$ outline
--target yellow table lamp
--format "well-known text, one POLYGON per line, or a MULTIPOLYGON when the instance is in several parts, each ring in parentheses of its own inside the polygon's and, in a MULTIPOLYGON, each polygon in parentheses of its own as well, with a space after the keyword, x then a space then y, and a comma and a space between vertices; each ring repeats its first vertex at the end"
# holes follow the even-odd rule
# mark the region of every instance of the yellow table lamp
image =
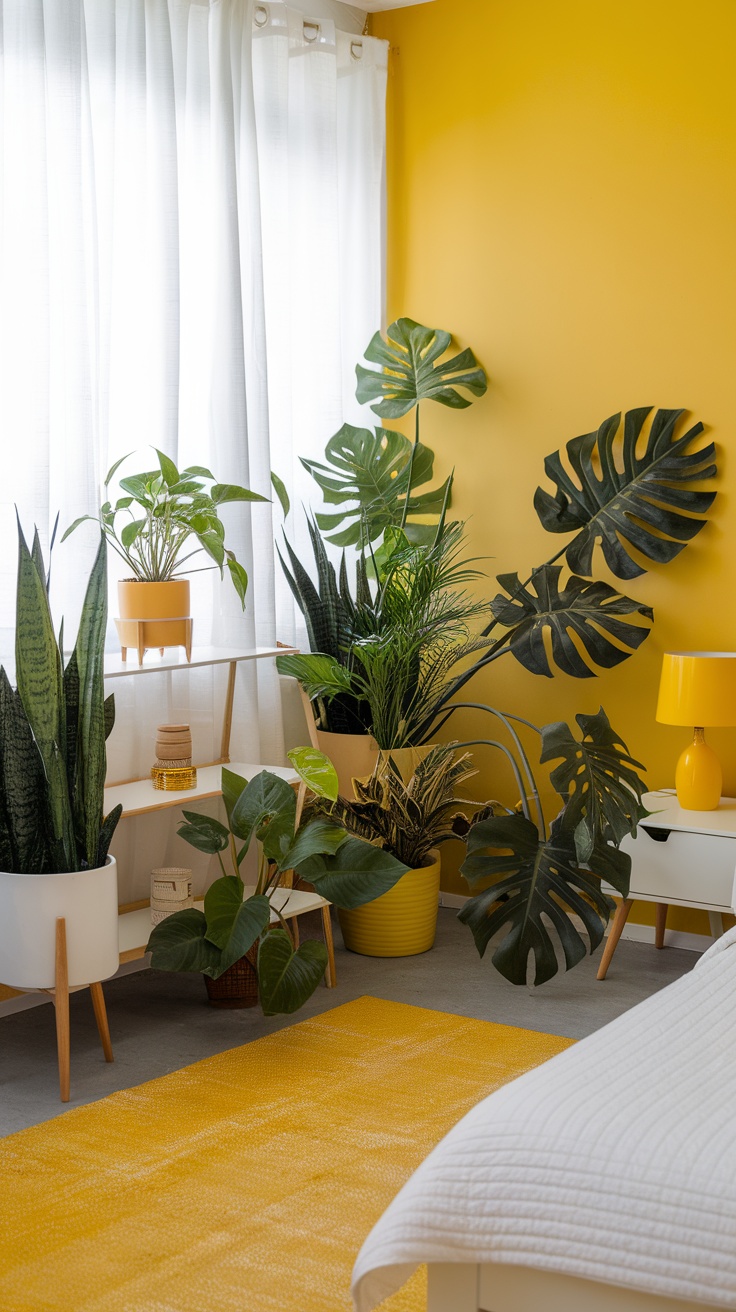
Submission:
POLYGON ((678 802, 682 808, 692 810, 712 810, 718 807, 722 792, 722 771, 718 757, 705 740, 704 727, 723 727, 736 725, 736 652, 676 652, 664 654, 656 718, 660 723, 694 727, 693 741, 682 753, 677 763, 675 780, 678 802))

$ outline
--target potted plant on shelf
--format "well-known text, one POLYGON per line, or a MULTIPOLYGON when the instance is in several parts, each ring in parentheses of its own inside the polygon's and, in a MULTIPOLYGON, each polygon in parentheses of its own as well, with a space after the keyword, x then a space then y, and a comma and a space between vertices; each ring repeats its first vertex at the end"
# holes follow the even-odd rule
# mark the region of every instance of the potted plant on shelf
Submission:
MULTIPOLYGON (((324 944, 308 941, 296 948, 281 904, 273 897, 290 871, 312 885, 318 894, 341 908, 354 908, 390 890, 404 874, 407 867, 393 855, 349 833, 329 817, 317 816, 300 820, 296 793, 289 784, 265 770, 249 782, 223 767, 222 788, 228 823, 187 811, 178 833, 200 851, 217 856, 223 873, 206 892, 203 911, 193 907, 173 914, 154 928, 148 943, 153 968, 203 973, 211 1002, 247 1006, 259 1000, 265 1015, 295 1012, 308 1000, 323 976, 329 959, 324 944), (246 888, 239 871, 253 840, 258 842, 258 876, 255 888, 246 888)), ((317 796, 337 799, 337 777, 328 760, 311 749, 300 749, 289 754, 303 780, 317 796)))
POLYGON ((436 933, 442 843, 457 836, 453 825, 459 805, 475 806, 479 804, 457 797, 457 790, 476 772, 469 767, 469 755, 458 755, 454 743, 433 747, 406 780, 390 753, 383 768, 364 783, 356 783, 356 802, 342 797, 331 803, 322 799, 312 806, 313 814, 324 815, 341 824, 349 832, 379 846, 403 863, 407 870, 391 890, 365 905, 338 911, 345 946, 351 951, 374 957, 412 956, 432 949, 436 933))
POLYGON ((104 697, 103 668, 107 605, 106 544, 102 537, 88 583, 75 648, 66 662, 52 622, 47 591, 48 579, 37 534, 30 553, 19 525, 19 549, 14 690, 4 668, 0 668, 0 979, 12 988, 55 990, 62 1100, 69 1099, 68 988, 90 984, 106 1056, 112 1060, 100 981, 116 972, 119 963, 117 869, 109 847, 122 807, 103 817, 106 760, 105 741, 114 724, 114 699, 104 697))
MULTIPOLYGON (((244 608, 248 579, 245 569, 225 543, 225 529, 220 518, 220 506, 235 502, 262 502, 268 499, 236 484, 216 482, 210 470, 196 465, 180 471, 168 456, 156 449, 159 469, 121 477, 118 483, 123 494, 113 503, 108 497, 100 508, 99 522, 104 535, 131 572, 131 577, 118 582, 119 617, 116 622, 124 660, 129 646, 136 649, 141 663, 145 649, 184 646, 189 660, 191 656, 192 628, 189 579, 182 577, 182 566, 203 551, 215 564, 198 568, 218 568, 222 578, 226 567, 239 598, 244 608)), ((126 456, 115 462, 107 474, 104 485, 106 491, 126 456)), ((73 522, 63 535, 62 541, 82 523, 95 517, 84 515, 73 522)))

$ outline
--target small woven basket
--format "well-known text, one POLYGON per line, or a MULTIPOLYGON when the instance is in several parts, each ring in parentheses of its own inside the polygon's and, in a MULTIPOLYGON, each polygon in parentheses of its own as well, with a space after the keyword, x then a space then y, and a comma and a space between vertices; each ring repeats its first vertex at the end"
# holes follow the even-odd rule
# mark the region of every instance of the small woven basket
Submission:
POLYGON ((210 1006, 227 1009, 248 1008, 258 1004, 258 980, 256 968, 257 958, 257 944, 245 956, 237 961, 217 979, 204 976, 210 1006))
POLYGON ((150 907, 152 925, 158 924, 168 916, 193 905, 192 888, 192 870, 185 868, 158 868, 152 870, 150 907))

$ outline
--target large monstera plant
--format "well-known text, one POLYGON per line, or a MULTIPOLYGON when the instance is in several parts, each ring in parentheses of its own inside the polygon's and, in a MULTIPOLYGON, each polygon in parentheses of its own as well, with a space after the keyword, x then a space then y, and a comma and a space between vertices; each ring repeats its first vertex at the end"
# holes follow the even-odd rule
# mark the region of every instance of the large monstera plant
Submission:
MULTIPOLYGON (((535 982, 542 983, 558 970, 557 937, 567 969, 586 953, 583 925, 592 951, 601 941, 611 908, 603 883, 626 895, 631 862, 619 846, 641 818, 641 766, 633 760, 604 714, 577 717, 578 736, 564 723, 539 729, 514 715, 461 699, 464 689, 480 670, 509 654, 532 674, 589 679, 628 660, 647 638, 654 618, 652 608, 616 586, 674 559, 703 528, 716 493, 706 485, 717 474, 714 443, 702 440, 703 423, 688 424, 686 410, 641 407, 609 416, 597 429, 575 438, 545 459, 544 470, 554 489, 537 488, 533 504, 543 528, 568 539, 552 557, 527 573, 503 572, 477 649, 439 689, 425 716, 412 726, 412 746, 431 743, 459 708, 485 709, 504 724, 508 741, 477 739, 503 751, 512 765, 521 800, 515 810, 479 814, 468 833, 468 858, 462 870, 474 886, 483 885, 461 912, 482 954, 495 939, 494 963, 512 982, 525 984, 532 955, 535 982), (561 811, 549 828, 542 813, 540 795, 518 728, 520 723, 542 735, 541 764, 557 761, 550 780, 561 800, 561 811), (598 549, 613 581, 595 578, 598 549)), ((372 341, 365 358, 378 369, 358 366, 358 399, 370 402, 383 419, 399 418, 427 398, 460 409, 485 391, 485 375, 470 351, 447 358, 450 336, 403 319, 372 341)), ((412 461, 423 480, 432 476, 417 430, 414 445, 404 438, 403 459, 392 465, 382 430, 352 443, 353 458, 364 474, 338 486, 325 466, 307 464, 332 504, 347 505, 352 535, 336 540, 359 547, 364 587, 369 586, 363 560, 375 541, 388 526, 392 551, 408 538, 414 482, 412 461), (385 472, 379 497, 369 471, 378 467, 385 472)), ((452 527, 447 520, 448 483, 437 527, 431 524, 425 540, 432 544, 452 527)), ((319 527, 333 529, 343 520, 334 515, 331 523, 318 519, 319 527)), ((342 457, 348 464, 344 429, 340 437, 342 457)))

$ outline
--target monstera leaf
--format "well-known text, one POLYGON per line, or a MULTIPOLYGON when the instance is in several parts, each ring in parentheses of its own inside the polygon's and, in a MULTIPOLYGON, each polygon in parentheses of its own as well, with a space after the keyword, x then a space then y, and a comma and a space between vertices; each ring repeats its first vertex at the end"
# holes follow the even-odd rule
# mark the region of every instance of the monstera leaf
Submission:
POLYGON ((562 758, 551 774, 552 785, 566 803, 561 822, 565 833, 572 833, 578 860, 588 861, 595 844, 609 832, 617 844, 629 833, 635 833, 637 823, 642 815, 641 799, 646 787, 637 771, 645 769, 643 765, 631 757, 625 744, 612 728, 603 708, 595 715, 580 714, 575 717, 583 738, 576 739, 567 723, 558 722, 544 727, 542 731, 543 750, 540 759, 542 763, 562 758))
POLYGON ((683 410, 657 409, 641 452, 637 450, 650 406, 625 412, 622 429, 620 413, 607 419, 598 430, 575 438, 565 446, 572 474, 563 465, 558 452, 545 458, 545 472, 558 489, 554 497, 539 487, 533 502, 543 526, 550 532, 561 533, 580 530, 565 552, 570 570, 590 577, 594 546, 599 540, 607 565, 618 578, 629 579, 646 572, 631 555, 632 547, 651 562, 666 563, 673 559, 706 523, 701 517, 712 505, 715 493, 690 489, 687 484, 713 477, 717 471, 714 462, 715 448, 712 442, 693 451, 693 445, 703 430, 703 423, 697 423, 679 437, 674 434, 683 410))
POLYGON ((534 984, 544 983, 559 971, 552 929, 560 942, 567 971, 586 955, 586 943, 570 916, 575 915, 583 924, 592 951, 600 944, 614 903, 601 890, 601 879, 605 879, 625 897, 629 889, 630 857, 608 845, 596 846, 585 868, 579 863, 572 836, 557 821, 548 839, 543 839, 534 823, 520 815, 488 818, 471 828, 467 841, 468 856, 460 870, 472 885, 490 878, 495 882, 464 904, 458 918, 470 927, 481 957, 495 935, 502 935, 492 957, 493 965, 513 984, 526 985, 530 954, 534 959, 534 984))
POLYGON ((367 362, 380 366, 379 372, 358 364, 356 370, 358 381, 356 396, 360 403, 377 402, 371 407, 381 418, 398 418, 408 413, 421 400, 430 399, 453 408, 467 408, 472 402, 457 389, 462 388, 474 397, 481 397, 487 391, 487 377, 471 350, 467 349, 448 360, 441 360, 452 344, 452 335, 444 331, 425 327, 408 318, 402 318, 390 326, 385 339, 379 332, 374 336, 365 353, 367 362))
POLYGON ((650 621, 654 618, 651 608, 624 596, 602 581, 591 581, 572 575, 560 592, 561 566, 545 565, 533 573, 530 584, 521 583, 516 573, 498 575, 498 581, 510 596, 498 595, 491 603, 492 614, 500 624, 511 630, 510 649, 522 665, 532 673, 554 677, 544 643, 544 630, 550 630, 553 661, 560 670, 577 678, 595 677, 596 672, 586 661, 573 640, 575 634, 590 661, 603 668, 611 668, 626 660, 648 636, 649 628, 620 618, 627 615, 636 615, 650 621))
MULTIPOLYGON (((301 462, 318 484, 327 504, 345 507, 333 514, 318 513, 316 519, 320 530, 331 533, 327 540, 338 546, 365 546, 379 538, 386 528, 399 525, 402 521, 410 474, 412 490, 428 482, 432 478, 434 457, 433 452, 420 443, 415 446, 401 433, 378 428, 375 433, 346 424, 329 441, 325 449, 326 464, 302 457, 301 462), (342 525, 348 526, 334 533, 342 525)), ((449 480, 438 488, 410 498, 406 516, 437 516, 443 511, 449 480)), ((435 533, 435 526, 406 524, 407 535, 415 542, 431 541, 435 533)))

